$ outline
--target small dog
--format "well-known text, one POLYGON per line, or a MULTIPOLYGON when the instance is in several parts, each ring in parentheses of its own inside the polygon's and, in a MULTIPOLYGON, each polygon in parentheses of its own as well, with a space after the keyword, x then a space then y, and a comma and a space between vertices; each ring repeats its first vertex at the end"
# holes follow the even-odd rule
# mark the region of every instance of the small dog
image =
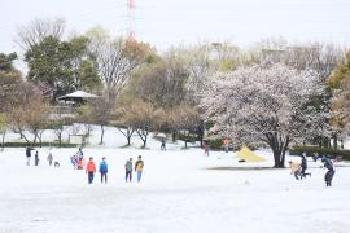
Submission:
POLYGON ((55 169, 56 167, 60 167, 60 163, 56 161, 55 160, 54 165, 55 169))

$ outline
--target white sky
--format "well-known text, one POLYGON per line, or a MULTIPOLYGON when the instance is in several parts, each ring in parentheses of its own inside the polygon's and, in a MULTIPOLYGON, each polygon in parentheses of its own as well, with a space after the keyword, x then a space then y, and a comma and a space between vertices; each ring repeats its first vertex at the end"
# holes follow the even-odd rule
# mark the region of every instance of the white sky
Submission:
MULTIPOLYGON (((215 41, 230 40, 240 45, 248 45, 261 39, 274 36, 283 36, 291 40, 306 41, 310 40, 333 41, 342 45, 350 45, 350 0, 205 0, 136 0, 136 34, 137 38, 153 44, 160 48, 165 48, 171 45, 181 43, 188 44, 200 41, 215 41)), ((17 26, 26 24, 36 17, 64 17, 68 26, 68 31, 84 32, 90 27, 100 25, 110 30, 113 35, 125 34, 126 24, 126 0, 0 0, 0 52, 10 52, 17 49, 13 41, 17 26)))

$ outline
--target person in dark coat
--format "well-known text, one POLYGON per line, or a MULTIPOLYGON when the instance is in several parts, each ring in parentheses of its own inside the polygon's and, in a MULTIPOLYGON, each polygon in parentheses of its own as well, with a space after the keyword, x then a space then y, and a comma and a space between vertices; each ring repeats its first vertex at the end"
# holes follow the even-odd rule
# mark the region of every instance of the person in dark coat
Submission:
POLYGON ((50 151, 48 155, 47 161, 48 159, 49 166, 52 166, 53 158, 52 152, 50 151))
POLYGON ((35 166, 38 166, 39 164, 39 156, 38 151, 36 151, 35 156, 35 166))
POLYGON ((34 150, 32 148, 28 147, 26 147, 26 157, 27 161, 26 159, 26 165, 29 166, 30 166, 31 154, 31 150, 34 150))
POLYGON ((128 181, 128 177, 129 179, 130 184, 132 180, 132 158, 130 158, 126 163, 124 166, 125 167, 126 175, 125 177, 126 181, 127 183, 128 181))
POLYGON ((324 168, 325 166, 328 170, 325 175, 324 178, 326 185, 327 186, 332 186, 332 181, 334 174, 334 168, 332 160, 329 158, 325 158, 324 161, 324 168))
POLYGON ((302 156, 301 163, 301 180, 304 177, 308 176, 307 175, 311 176, 311 173, 308 173, 306 172, 307 168, 307 160, 305 152, 302 156))
POLYGON ((161 143, 161 150, 166 150, 166 142, 165 138, 162 138, 161 143))

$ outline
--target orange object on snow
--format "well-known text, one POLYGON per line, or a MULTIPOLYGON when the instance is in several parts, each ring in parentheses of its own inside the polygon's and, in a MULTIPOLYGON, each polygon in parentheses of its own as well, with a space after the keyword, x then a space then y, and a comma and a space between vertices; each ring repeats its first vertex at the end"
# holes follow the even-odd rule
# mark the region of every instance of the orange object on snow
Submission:
POLYGON ((94 162, 93 161, 89 161, 87 164, 87 169, 86 167, 87 172, 96 172, 96 166, 94 162))

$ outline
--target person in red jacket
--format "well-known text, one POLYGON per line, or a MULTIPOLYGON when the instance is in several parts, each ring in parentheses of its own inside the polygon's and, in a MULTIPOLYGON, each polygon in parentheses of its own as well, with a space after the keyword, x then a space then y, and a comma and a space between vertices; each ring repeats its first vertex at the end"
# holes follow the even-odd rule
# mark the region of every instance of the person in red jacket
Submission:
POLYGON ((94 162, 93 163, 93 159, 91 156, 89 159, 89 162, 87 163, 86 172, 88 175, 88 183, 91 184, 92 184, 93 179, 96 171, 96 166, 94 162))

